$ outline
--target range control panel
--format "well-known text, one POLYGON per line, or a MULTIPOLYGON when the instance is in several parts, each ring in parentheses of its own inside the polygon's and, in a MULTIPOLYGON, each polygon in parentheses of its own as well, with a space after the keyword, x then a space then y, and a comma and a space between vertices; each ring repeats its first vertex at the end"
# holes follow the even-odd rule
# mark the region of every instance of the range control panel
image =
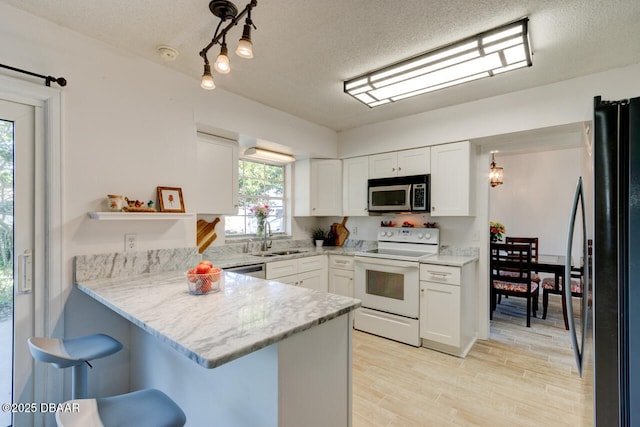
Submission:
POLYGON ((439 244, 439 229, 435 228, 423 228, 401 227, 379 227, 378 232, 378 242, 399 242, 412 243, 435 244, 439 244))

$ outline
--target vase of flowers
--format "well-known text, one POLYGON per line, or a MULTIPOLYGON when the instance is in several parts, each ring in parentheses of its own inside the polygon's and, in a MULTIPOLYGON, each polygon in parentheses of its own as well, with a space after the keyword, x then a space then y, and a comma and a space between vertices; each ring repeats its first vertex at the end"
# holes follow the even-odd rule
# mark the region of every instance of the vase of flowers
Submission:
POLYGON ((259 237, 264 237, 265 229, 264 231, 265 226, 265 222, 267 217, 271 211, 271 208, 267 205, 259 204, 249 208, 250 212, 256 217, 257 226, 256 231, 256 235, 259 237))
POLYGON ((502 235, 506 232, 506 228, 505 227, 502 223, 496 222, 490 222, 490 230, 491 242, 495 242, 502 241, 502 235))

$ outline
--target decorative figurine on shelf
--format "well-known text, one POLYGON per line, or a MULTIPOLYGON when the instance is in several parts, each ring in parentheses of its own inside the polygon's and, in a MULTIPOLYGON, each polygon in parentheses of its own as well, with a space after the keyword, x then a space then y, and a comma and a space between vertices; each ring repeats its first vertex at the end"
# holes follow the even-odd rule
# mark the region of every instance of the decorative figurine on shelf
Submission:
POLYGON ((425 228, 437 228, 437 223, 433 222, 434 223, 427 222, 423 224, 425 228))
POLYGON ((148 202, 147 203, 147 207, 152 208, 154 208, 155 203, 151 200, 148 202))
POLYGON ((154 206, 154 202, 151 201, 145 204, 145 203, 139 200, 131 200, 127 197, 125 197, 126 204, 123 206, 122 210, 128 212, 157 212, 154 206))

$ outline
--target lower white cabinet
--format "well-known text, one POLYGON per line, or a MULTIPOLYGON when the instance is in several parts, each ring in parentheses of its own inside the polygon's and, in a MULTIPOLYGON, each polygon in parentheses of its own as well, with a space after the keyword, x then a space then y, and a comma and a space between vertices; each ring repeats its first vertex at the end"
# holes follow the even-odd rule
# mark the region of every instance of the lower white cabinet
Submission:
POLYGON ((354 297, 354 256, 329 254, 329 292, 350 297, 354 297))
POLYGON ((477 262, 471 262, 460 266, 455 266, 425 263, 420 265, 420 334, 423 346, 464 358, 476 340, 475 325, 474 280, 477 262))
POLYGON ((327 263, 327 255, 319 255, 314 256, 271 262, 266 263, 266 280, 276 280, 283 283, 307 288, 325 292, 328 292, 327 263))

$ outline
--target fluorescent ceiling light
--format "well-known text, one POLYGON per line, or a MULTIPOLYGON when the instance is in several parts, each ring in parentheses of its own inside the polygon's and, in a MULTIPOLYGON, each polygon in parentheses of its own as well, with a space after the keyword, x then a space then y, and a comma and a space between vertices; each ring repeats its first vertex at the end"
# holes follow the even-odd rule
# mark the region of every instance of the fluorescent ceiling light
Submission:
POLYGON ((295 161, 295 157, 289 154, 272 151, 256 147, 252 147, 246 149, 243 154, 244 157, 278 163, 287 163, 295 161))
POLYGON ((474 36, 377 70, 344 82, 344 92, 352 96, 370 107, 381 105, 425 93, 532 65, 528 36, 528 17, 518 21, 478 34, 474 36))

